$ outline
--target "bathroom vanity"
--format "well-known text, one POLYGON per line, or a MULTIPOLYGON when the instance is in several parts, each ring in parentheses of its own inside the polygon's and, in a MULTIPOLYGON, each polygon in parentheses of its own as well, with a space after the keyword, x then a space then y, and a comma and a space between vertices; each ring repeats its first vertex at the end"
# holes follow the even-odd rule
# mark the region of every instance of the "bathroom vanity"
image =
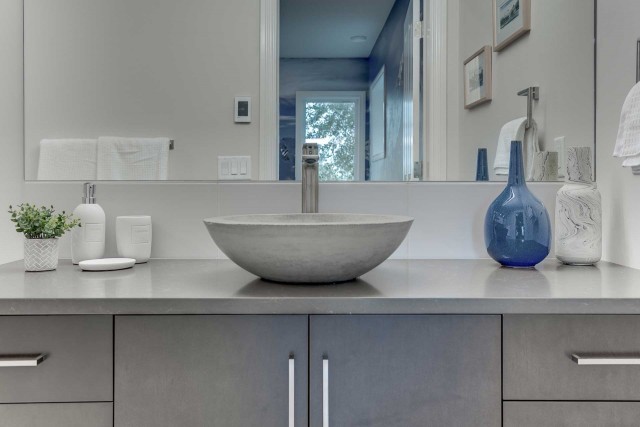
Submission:
POLYGON ((356 281, 339 285, 301 286, 264 282, 228 261, 155 260, 126 271, 86 274, 64 261, 56 272, 25 274, 19 262, 0 267, 0 340, 3 365, 30 365, 0 368, 0 414, 3 426, 101 427, 226 426, 503 426, 509 427, 635 425, 640 414, 640 359, 640 271, 605 263, 592 267, 566 267, 549 260, 534 270, 508 270, 486 260, 388 261, 356 281))

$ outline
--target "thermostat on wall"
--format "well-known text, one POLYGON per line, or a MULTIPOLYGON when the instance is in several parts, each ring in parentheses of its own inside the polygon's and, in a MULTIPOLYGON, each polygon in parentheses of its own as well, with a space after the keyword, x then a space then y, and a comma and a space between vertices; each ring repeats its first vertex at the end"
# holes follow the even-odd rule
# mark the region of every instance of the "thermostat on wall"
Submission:
POLYGON ((251 122, 251 97, 241 96, 235 98, 235 123, 247 123, 251 122))

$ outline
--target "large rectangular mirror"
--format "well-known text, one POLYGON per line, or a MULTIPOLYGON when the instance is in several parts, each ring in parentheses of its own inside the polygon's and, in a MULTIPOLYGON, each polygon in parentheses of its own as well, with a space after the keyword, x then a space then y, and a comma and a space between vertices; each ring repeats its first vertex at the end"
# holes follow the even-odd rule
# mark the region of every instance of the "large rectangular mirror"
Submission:
POLYGON ((302 143, 317 143, 320 151, 320 179, 324 181, 497 181, 507 179, 509 140, 524 139, 529 180, 563 180, 564 151, 571 146, 594 146, 595 75, 595 0, 233 0, 24 0, 25 124, 25 180, 176 180, 261 179, 286 181, 300 179, 302 143), (273 84, 265 83, 265 62, 276 64, 273 84), (278 87, 271 98, 264 96, 273 85, 278 87))

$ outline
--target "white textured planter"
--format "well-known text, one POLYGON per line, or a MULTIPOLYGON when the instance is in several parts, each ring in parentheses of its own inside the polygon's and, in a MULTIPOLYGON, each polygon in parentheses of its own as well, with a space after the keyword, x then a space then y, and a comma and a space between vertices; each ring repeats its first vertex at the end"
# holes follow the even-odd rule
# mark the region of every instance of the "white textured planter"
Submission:
POLYGON ((58 238, 52 238, 50 239, 25 239, 24 246, 24 256, 25 270, 29 272, 35 272, 55 270, 58 265, 58 238))

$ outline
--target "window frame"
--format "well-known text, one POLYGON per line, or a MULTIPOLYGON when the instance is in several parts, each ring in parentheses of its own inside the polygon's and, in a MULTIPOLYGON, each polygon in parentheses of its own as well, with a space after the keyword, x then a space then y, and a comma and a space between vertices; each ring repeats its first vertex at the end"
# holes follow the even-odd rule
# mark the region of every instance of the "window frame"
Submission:
POLYGON ((306 116, 305 111, 307 102, 315 102, 319 103, 326 102, 354 102, 356 110, 355 125, 355 131, 356 149, 354 155, 354 181, 364 181, 365 177, 365 154, 366 118, 366 91, 298 91, 296 94, 296 161, 295 174, 296 180, 301 180, 301 161, 302 145, 305 140, 306 134, 306 116))

